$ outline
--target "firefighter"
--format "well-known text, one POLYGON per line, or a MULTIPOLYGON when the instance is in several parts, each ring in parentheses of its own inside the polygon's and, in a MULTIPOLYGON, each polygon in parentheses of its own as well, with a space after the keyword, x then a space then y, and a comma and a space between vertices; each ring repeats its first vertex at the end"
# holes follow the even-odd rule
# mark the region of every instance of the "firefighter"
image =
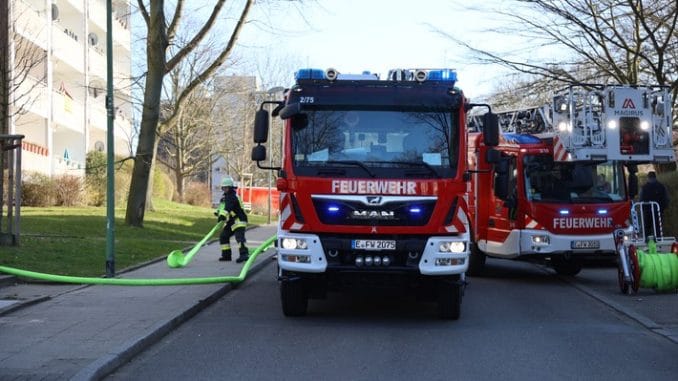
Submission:
POLYGON ((220 261, 232 261, 231 255, 230 238, 235 235, 236 242, 239 244, 239 256, 236 261, 238 263, 244 262, 249 258, 246 243, 245 232, 248 220, 240 200, 236 193, 236 187, 231 177, 225 177, 222 181, 221 186, 223 193, 220 203, 219 208, 215 213, 219 221, 226 221, 224 228, 220 235, 221 254, 220 261))
POLYGON ((643 206, 643 212, 644 224, 652 224, 652 230, 648 229, 655 238, 660 232, 660 220, 669 204, 669 195, 666 186, 658 181, 654 170, 647 173, 647 182, 642 187, 640 191, 639 198, 641 202, 646 202, 655 201, 659 206, 659 210, 652 211, 652 209, 648 206, 643 206))

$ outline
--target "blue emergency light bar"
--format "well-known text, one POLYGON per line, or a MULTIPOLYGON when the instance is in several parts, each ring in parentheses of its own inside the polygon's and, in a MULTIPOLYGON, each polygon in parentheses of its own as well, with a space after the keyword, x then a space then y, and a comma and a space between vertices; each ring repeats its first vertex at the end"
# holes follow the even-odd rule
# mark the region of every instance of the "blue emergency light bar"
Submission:
MULTIPOLYGON (((329 69, 325 71, 321 69, 309 68, 304 68, 295 72, 295 80, 320 80, 327 79, 332 81, 336 79, 355 80, 366 80, 364 79, 378 80, 379 76, 368 71, 365 71, 361 74, 339 74, 335 69, 329 69)), ((418 82, 432 81, 449 82, 454 85, 458 78, 455 69, 398 69, 397 72, 403 74, 397 78, 408 80, 415 80, 418 82)))
POLYGON ((315 69, 305 68, 307 69, 302 69, 298 70, 295 74, 295 80, 312 79, 325 79, 325 74, 324 70, 320 69, 315 69))
POLYGON ((435 70, 430 70, 428 73, 427 80, 444 81, 457 82, 457 74, 455 70, 451 69, 437 69, 435 70))

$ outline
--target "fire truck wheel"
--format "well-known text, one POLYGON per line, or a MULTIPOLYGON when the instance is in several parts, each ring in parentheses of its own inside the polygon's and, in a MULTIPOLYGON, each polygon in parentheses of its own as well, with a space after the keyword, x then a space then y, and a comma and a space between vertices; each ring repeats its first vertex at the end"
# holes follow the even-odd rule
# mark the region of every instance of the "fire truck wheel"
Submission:
POLYGON ((455 320, 459 319, 461 310, 461 306, 463 290, 461 284, 452 284, 445 282, 441 282, 438 292, 438 308, 440 317, 444 319, 455 320))
POLYGON ((472 276, 481 276, 484 270, 486 261, 486 255, 479 249, 475 243, 471 243, 471 251, 469 257, 469 264, 467 272, 467 275, 472 276))
POLYGON ((284 280, 280 284, 280 291, 283 313, 286 316, 303 316, 307 313, 308 298, 305 293, 302 280, 298 280, 294 281, 284 280))
POLYGON ((575 276, 580 272, 582 268, 581 264, 569 261, 559 260, 552 263, 553 268, 558 275, 567 276, 575 276))

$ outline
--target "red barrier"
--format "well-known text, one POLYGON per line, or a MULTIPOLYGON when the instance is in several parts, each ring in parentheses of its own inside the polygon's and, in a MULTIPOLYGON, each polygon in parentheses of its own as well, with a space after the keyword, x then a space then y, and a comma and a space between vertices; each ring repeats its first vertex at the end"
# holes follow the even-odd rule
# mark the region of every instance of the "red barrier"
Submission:
MULTIPOLYGON (((238 188, 238 193, 243 202, 246 206, 251 205, 252 209, 258 212, 267 212, 268 204, 269 187, 246 187, 244 188, 238 188)), ((270 188, 271 196, 271 211, 272 215, 277 215, 279 208, 279 191, 275 188, 270 188)))

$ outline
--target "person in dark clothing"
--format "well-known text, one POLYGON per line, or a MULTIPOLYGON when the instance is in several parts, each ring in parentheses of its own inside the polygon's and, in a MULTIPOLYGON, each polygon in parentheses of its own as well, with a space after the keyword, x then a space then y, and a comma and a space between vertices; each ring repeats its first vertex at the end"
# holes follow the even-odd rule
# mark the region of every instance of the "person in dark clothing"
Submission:
POLYGON ((669 202, 669 197, 667 188, 657 180, 655 171, 650 171, 647 176, 647 182, 642 187, 640 191, 639 198, 640 202, 648 202, 655 201, 659 206, 660 211, 655 211, 653 212, 650 206, 643 206, 643 216, 645 224, 652 223, 655 230, 649 229, 645 229, 653 235, 658 235, 661 233, 659 221, 660 217, 662 217, 666 208, 668 208, 669 202))
POLYGON ((239 245, 239 256, 235 262, 240 263, 245 261, 250 258, 248 255, 249 251, 246 244, 245 232, 248 220, 240 199, 237 195, 233 179, 229 177, 225 177, 222 181, 221 188, 224 193, 220 201, 219 209, 215 213, 219 221, 226 221, 224 228, 220 235, 221 254, 220 261, 231 261, 232 255, 230 244, 230 237, 235 236, 236 241, 239 245))

